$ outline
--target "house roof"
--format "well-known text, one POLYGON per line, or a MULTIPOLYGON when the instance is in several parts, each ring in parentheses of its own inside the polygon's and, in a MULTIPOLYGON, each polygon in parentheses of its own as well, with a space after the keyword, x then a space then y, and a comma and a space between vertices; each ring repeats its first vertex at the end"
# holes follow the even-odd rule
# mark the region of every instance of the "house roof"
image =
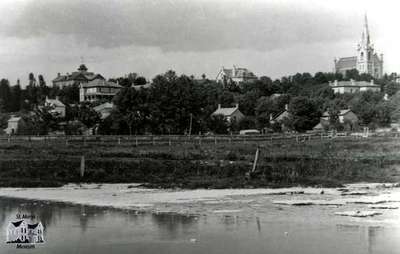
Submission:
POLYGON ((17 122, 21 120, 23 118, 15 116, 11 116, 11 118, 7 121, 10 122, 17 122))
POLYGON ((221 107, 219 108, 213 112, 213 115, 220 115, 229 116, 233 114, 236 110, 239 110, 238 107, 223 108, 221 107))
POLYGON ((312 128, 315 130, 323 129, 323 127, 321 123, 318 123, 317 125, 312 128))
POLYGON ((151 87, 151 84, 149 83, 142 85, 133 85, 132 87, 137 90, 141 89, 142 88, 146 89, 151 87))
POLYGON ((274 121, 281 120, 285 117, 289 115, 289 112, 287 110, 283 110, 285 111, 282 111, 274 115, 272 118, 274 121))
POLYGON ((99 105, 93 108, 96 112, 103 111, 101 110, 108 109, 112 109, 114 106, 114 104, 109 102, 105 102, 105 103, 99 105))
MULTIPOLYGON (((343 109, 345 110, 340 110, 338 114, 338 116, 342 116, 350 112, 352 112, 352 110, 350 109, 343 109)), ((327 111, 323 113, 323 117, 329 117, 329 112, 327 111)))
POLYGON ((353 57, 347 57, 339 58, 337 62, 336 63, 336 68, 339 69, 351 69, 356 68, 357 61, 357 57, 355 56, 351 56, 353 57))
POLYGON ((94 87, 106 87, 111 88, 122 88, 122 86, 118 84, 113 82, 100 79, 97 79, 90 81, 87 83, 81 85, 85 88, 94 87))
POLYGON ((333 83, 331 83, 331 85, 333 88, 336 87, 380 87, 379 85, 375 84, 371 81, 372 82, 362 81, 357 81, 352 80, 348 81, 336 81, 333 83))
POLYGON ((222 76, 224 76, 228 78, 256 78, 256 77, 253 72, 249 71, 247 68, 243 68, 235 67, 232 69, 228 69, 222 68, 218 75, 218 76, 222 74, 222 76))
POLYGON ((52 105, 52 106, 61 107, 65 107, 65 106, 60 100, 56 99, 50 99, 46 98, 46 103, 52 105))
POLYGON ((82 64, 78 70, 78 71, 73 72, 70 74, 64 75, 60 75, 53 79, 53 82, 69 81, 70 80, 74 81, 75 80, 83 80, 90 81, 96 79, 104 79, 104 77, 102 75, 93 73, 94 72, 88 72, 86 67, 82 68, 82 64))

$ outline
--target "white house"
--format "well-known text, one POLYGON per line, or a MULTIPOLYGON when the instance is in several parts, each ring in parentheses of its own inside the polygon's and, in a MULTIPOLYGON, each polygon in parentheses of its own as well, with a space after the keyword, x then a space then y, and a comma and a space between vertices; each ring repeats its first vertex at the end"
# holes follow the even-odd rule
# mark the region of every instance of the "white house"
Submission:
POLYGON ((257 76, 252 72, 245 68, 238 68, 240 67, 233 66, 233 68, 231 69, 227 69, 223 67, 222 67, 217 76, 216 79, 217 82, 221 81, 225 81, 229 83, 232 82, 238 82, 236 83, 252 81, 257 79, 257 76))
POLYGON ((218 108, 211 114, 214 115, 222 115, 228 122, 239 121, 243 118, 244 118, 244 114, 240 112, 239 108, 239 104, 236 104, 235 107, 224 108, 220 106, 222 105, 220 104, 218 104, 218 108))
POLYGON ((6 134, 10 135, 17 134, 21 128, 25 123, 25 121, 20 117, 12 115, 10 119, 8 121, 8 125, 6 129, 4 130, 6 134))
POLYGON ((108 117, 111 113, 112 109, 113 111, 114 104, 109 102, 108 102, 101 104, 93 108, 94 110, 95 111, 100 114, 102 120, 103 120, 108 117))
POLYGON ((57 95, 55 99, 50 99, 47 97, 46 96, 45 102, 45 106, 52 108, 48 111, 52 114, 57 117, 64 118, 66 115, 66 106, 60 101, 58 96, 57 95))
POLYGON ((111 101, 114 96, 122 89, 122 86, 114 82, 102 80, 100 79, 95 79, 95 80, 80 84, 80 102, 89 101, 91 102, 100 100, 104 99, 110 101, 111 101))
POLYGON ((334 93, 344 94, 345 93, 353 93, 369 91, 378 92, 382 91, 380 85, 374 84, 374 82, 372 79, 370 82, 362 81, 355 81, 352 79, 349 81, 339 81, 335 80, 334 82, 330 82, 329 84, 332 89, 333 89, 334 93))

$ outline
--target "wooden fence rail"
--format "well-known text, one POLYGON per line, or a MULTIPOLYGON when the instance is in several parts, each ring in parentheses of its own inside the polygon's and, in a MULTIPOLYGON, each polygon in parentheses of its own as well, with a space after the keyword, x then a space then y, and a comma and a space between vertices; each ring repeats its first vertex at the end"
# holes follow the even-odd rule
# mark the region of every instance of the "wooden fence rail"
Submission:
POLYGON ((369 133, 368 137, 366 137, 364 133, 353 133, 321 133, 299 134, 280 134, 258 135, 215 135, 209 136, 193 135, 189 136, 183 135, 148 135, 126 136, 106 135, 98 136, 20 136, 16 135, 12 136, 8 136, 4 135, 0 136, 0 144, 6 144, 4 143, 14 144, 30 142, 55 143, 64 143, 65 145, 76 144, 83 144, 126 145, 136 146, 147 145, 167 145, 172 146, 178 144, 196 144, 201 145, 212 144, 217 145, 223 143, 241 143, 268 142, 291 141, 299 143, 315 140, 332 139, 346 138, 353 139, 365 138, 384 137, 398 138, 400 134, 396 132, 378 133, 369 133))

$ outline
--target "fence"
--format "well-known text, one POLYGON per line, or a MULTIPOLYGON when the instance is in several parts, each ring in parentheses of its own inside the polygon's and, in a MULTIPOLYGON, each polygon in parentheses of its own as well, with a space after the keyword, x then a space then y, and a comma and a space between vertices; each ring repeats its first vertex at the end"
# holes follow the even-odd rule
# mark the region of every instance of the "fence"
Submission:
POLYGON ((196 144, 200 145, 204 144, 237 143, 270 142, 291 141, 299 143, 313 140, 334 139, 339 139, 343 138, 352 139, 383 137, 399 138, 399 132, 373 133, 347 133, 341 132, 343 133, 320 133, 298 134, 280 134, 258 135, 214 135, 210 136, 194 135, 190 136, 182 135, 148 135, 126 136, 103 135, 101 136, 96 135, 90 136, 20 136, 16 135, 12 136, 0 135, 0 144, 8 143, 10 144, 14 144, 30 142, 55 143, 64 143, 65 145, 76 144, 83 144, 126 145, 134 146, 151 145, 168 145, 170 146, 180 144, 196 144))

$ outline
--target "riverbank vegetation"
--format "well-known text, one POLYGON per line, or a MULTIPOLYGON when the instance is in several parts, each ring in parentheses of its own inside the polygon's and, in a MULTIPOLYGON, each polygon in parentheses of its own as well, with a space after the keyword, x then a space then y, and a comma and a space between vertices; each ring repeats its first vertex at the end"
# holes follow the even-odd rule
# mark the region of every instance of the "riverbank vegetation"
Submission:
POLYGON ((147 145, 136 147, 131 144, 68 144, 53 142, 45 142, 6 143, 0 144, 0 186, 25 187, 41 187, 59 186, 71 182, 142 183, 145 187, 166 188, 241 188, 295 186, 299 185, 332 187, 351 182, 367 181, 374 182, 399 180, 400 152, 400 144, 396 138, 376 138, 365 139, 344 138, 332 140, 312 140, 303 142, 287 141, 205 144, 169 145, 147 145), (257 146, 261 149, 256 171, 250 174, 257 146), (84 176, 80 177, 81 156, 85 156, 85 169, 84 176))

